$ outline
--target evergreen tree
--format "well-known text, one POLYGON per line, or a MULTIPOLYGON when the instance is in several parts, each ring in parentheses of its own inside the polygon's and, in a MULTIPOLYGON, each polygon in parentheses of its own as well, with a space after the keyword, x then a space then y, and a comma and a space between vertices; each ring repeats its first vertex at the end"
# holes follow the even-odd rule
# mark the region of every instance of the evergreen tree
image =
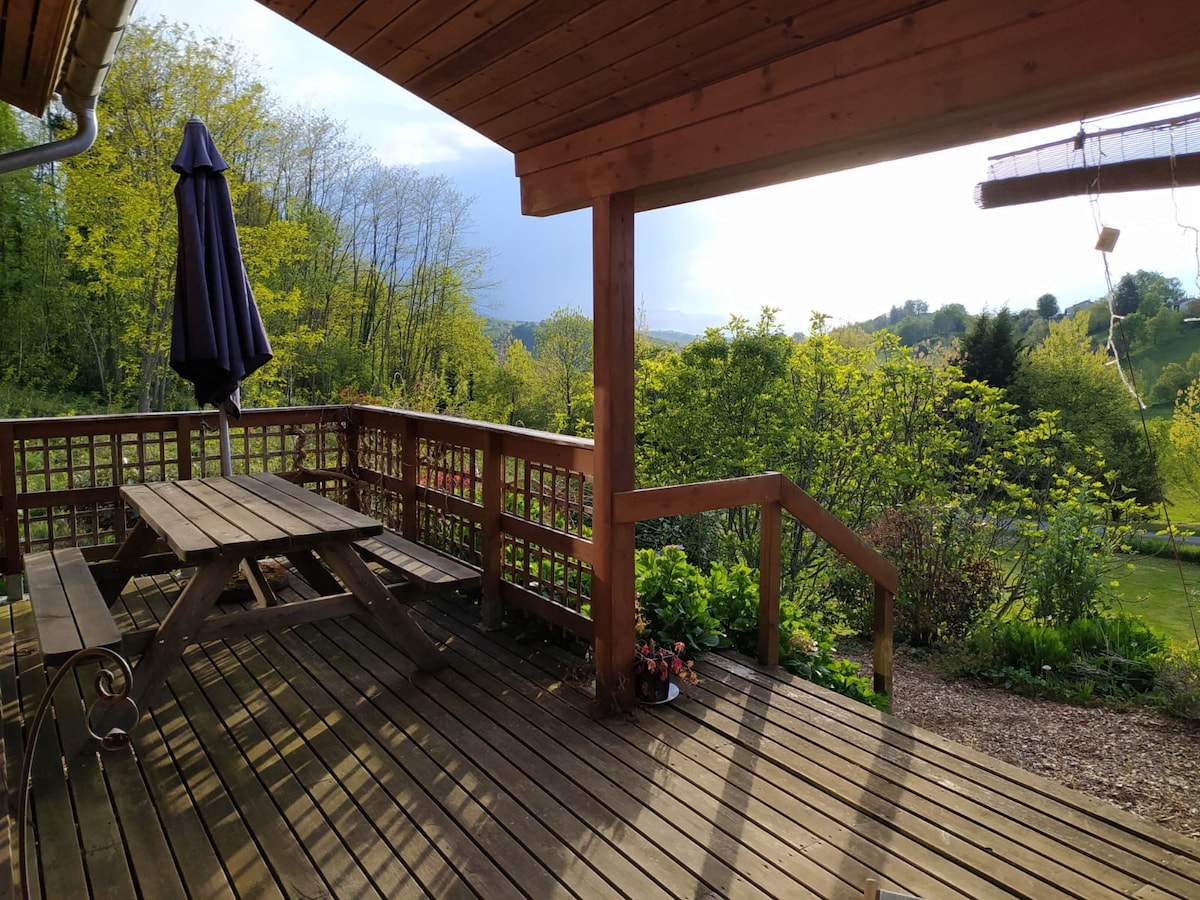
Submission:
POLYGON ((998 388, 1005 388, 1013 381, 1017 368, 1020 343, 1016 336, 1012 314, 1006 309, 1002 309, 993 317, 985 311, 972 324, 960 342, 957 362, 968 381, 980 381, 998 388))
POLYGON ((1142 294, 1138 284, 1133 275, 1127 274, 1120 279, 1114 292, 1113 310, 1117 315, 1126 316, 1137 312, 1142 302, 1142 294))

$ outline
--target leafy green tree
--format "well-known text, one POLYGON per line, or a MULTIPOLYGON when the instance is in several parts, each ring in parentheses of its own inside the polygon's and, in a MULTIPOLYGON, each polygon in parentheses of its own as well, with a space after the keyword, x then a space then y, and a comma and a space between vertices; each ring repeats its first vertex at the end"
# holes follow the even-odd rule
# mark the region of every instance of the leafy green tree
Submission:
POLYGON ((1147 336, 1153 346, 1168 343, 1179 335, 1182 327, 1183 314, 1168 307, 1164 306, 1147 322, 1147 336))
POLYGON ((591 422, 591 396, 593 351, 593 329, 591 320, 578 311, 564 307, 556 310, 538 326, 535 339, 535 355, 542 373, 546 394, 550 401, 556 430, 571 435, 577 434, 581 424, 591 422))
POLYGON ((986 312, 977 317, 960 342, 957 363, 961 367, 965 378, 983 382, 998 388, 1005 388, 1011 383, 1017 370, 1020 345, 1015 333, 1012 314, 1006 309, 1001 309, 994 317, 986 312))
POLYGON ((1036 307, 1038 316, 1047 320, 1055 318, 1059 313, 1059 304, 1057 298, 1052 293, 1045 293, 1038 298, 1036 307))
POLYGON ((1200 501, 1200 382, 1193 381, 1179 394, 1169 428, 1165 458, 1166 467, 1170 473, 1173 487, 1194 500, 1200 501))
POLYGON ((1177 363, 1168 363, 1151 389, 1150 396, 1151 402, 1156 404, 1165 403, 1174 404, 1178 395, 1190 385, 1193 379, 1185 367, 1177 363))
MULTIPOLYGON (((101 132, 94 148, 65 162, 66 257, 70 267, 81 346, 88 351, 81 361, 94 378, 93 384, 110 403, 135 406, 140 411, 163 407, 171 390, 185 397, 185 387, 167 369, 176 249, 175 206, 172 194, 176 177, 168 167, 181 139, 183 125, 193 113, 205 119, 219 147, 232 163, 247 153, 250 141, 265 140, 270 132, 263 86, 244 76, 238 49, 215 40, 195 41, 179 26, 160 24, 132 25, 126 34, 106 87, 99 114, 101 132)), ((241 189, 235 171, 230 185, 235 197, 241 189)))
POLYGON ((959 303, 945 304, 933 313, 931 330, 934 335, 946 337, 960 334, 966 331, 970 317, 963 305, 959 303))
MULTIPOLYGON (((74 374, 73 358, 76 335, 72 333, 72 314, 63 295, 62 245, 58 181, 49 168, 40 171, 27 169, 0 175, 0 317, 6 324, 0 336, 0 380, 23 391, 34 389, 61 391, 69 386, 74 374)), ((19 149, 31 143, 27 132, 35 124, 6 105, 0 107, 0 152, 19 149)))
POLYGON ((1153 316, 1162 307, 1173 308, 1184 299, 1185 293, 1179 279, 1174 277, 1168 278, 1157 272, 1143 270, 1139 269, 1133 276, 1142 300, 1141 307, 1150 304, 1148 308, 1142 310, 1148 317, 1153 316))
POLYGON ((1029 353, 1014 385, 1013 395, 1027 412, 1042 411, 1056 413, 1060 427, 1071 436, 1071 459, 1082 472, 1093 472, 1091 449, 1098 451, 1111 472, 1107 480, 1118 500, 1130 492, 1143 504, 1158 502, 1162 497, 1162 480, 1154 464, 1154 455, 1134 423, 1135 402, 1106 354, 1094 348, 1087 333, 1087 322, 1082 316, 1051 323, 1048 339, 1029 353))

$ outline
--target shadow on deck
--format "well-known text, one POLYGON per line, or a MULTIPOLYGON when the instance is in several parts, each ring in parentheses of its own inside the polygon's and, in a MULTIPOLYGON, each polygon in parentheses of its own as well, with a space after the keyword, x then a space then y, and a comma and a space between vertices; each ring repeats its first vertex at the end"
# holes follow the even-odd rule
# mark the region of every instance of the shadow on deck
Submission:
MULTIPOLYGON (((564 680, 564 660, 554 651, 475 629, 476 609, 458 598, 414 604, 415 618, 442 645, 447 667, 409 682, 392 666, 397 651, 357 618, 300 626, 285 633, 193 646, 169 680, 169 690, 134 733, 133 752, 61 754, 83 731, 78 683, 92 693, 86 672, 68 680, 40 740, 31 803, 40 895, 47 897, 459 897, 654 896, 861 897, 866 878, 924 897, 1200 897, 1200 843, 790 677, 730 658, 714 657, 700 667, 704 681, 687 700, 625 719, 594 720, 588 698, 564 680)), ((47 685, 26 602, 2 607, 5 647, 0 672, 8 785, 16 786, 27 720, 47 685)), ((170 577, 136 580, 123 595, 124 613, 141 625, 163 612, 177 588, 170 577)))

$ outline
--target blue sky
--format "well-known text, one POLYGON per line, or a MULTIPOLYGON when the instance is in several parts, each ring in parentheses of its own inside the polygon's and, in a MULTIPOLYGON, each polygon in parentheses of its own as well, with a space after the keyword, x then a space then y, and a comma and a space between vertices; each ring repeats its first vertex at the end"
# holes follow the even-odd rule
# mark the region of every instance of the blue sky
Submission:
MULTIPOLYGON (((1122 229, 1109 263, 1114 277, 1141 268, 1180 278, 1190 295, 1200 296, 1200 271, 1195 228, 1200 227, 1200 188, 1074 198, 984 212, 974 207, 973 187, 986 176, 988 156, 1074 135, 1080 125, 1075 121, 1062 127, 638 215, 636 292, 648 327, 697 333, 736 314, 754 318, 762 305, 777 306, 788 330, 806 329, 812 309, 830 315, 835 323, 867 320, 908 299, 924 299, 932 308, 959 301, 970 310, 1030 307, 1042 293, 1055 293, 1063 306, 1104 295, 1106 288, 1102 256, 1093 249, 1100 223, 1122 229)), ((475 244, 491 250, 490 288, 479 298, 483 313, 504 318, 537 320, 561 305, 591 311, 590 214, 585 211, 544 219, 521 216, 512 155, 251 0, 140 0, 137 16, 182 21, 201 33, 236 41, 258 60, 264 78, 284 102, 319 109, 342 121, 386 163, 408 164, 453 178, 463 194, 474 198, 475 244)), ((1129 122, 1149 121, 1172 113, 1157 110, 1131 115, 1129 122)), ((1121 121, 1088 122, 1089 132, 1121 121)))

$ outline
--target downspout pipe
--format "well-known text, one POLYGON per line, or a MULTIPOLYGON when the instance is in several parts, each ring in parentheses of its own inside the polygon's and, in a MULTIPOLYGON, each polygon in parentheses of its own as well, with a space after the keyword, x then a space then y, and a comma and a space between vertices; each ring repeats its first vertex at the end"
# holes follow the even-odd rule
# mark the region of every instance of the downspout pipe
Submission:
POLYGON ((104 81, 126 28, 136 0, 89 0, 82 11, 60 91, 64 105, 76 118, 76 133, 70 137, 0 155, 0 174, 60 160, 86 151, 93 143, 97 134, 96 104, 104 81))
POLYGON ((97 135, 97 121, 95 109, 96 97, 91 97, 88 105, 72 110, 76 120, 76 133, 70 137, 10 152, 0 155, 0 175, 26 168, 54 162, 82 153, 91 147, 97 135))

